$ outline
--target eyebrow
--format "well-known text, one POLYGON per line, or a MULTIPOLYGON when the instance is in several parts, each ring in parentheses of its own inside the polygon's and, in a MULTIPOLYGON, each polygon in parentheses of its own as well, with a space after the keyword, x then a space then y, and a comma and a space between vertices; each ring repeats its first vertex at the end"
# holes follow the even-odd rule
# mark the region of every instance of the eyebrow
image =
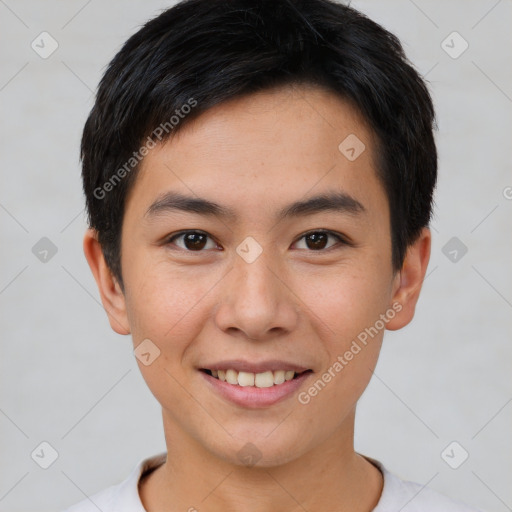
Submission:
MULTIPOLYGON (((307 216, 327 211, 331 211, 353 215, 367 212, 365 207, 356 199, 344 192, 330 192, 291 203, 276 213, 276 220, 283 220, 287 218, 307 216)), ((161 194, 146 211, 145 217, 150 218, 165 214, 172 211, 180 211, 221 218, 232 221, 237 218, 236 212, 230 208, 203 198, 188 196, 173 191, 161 194)))

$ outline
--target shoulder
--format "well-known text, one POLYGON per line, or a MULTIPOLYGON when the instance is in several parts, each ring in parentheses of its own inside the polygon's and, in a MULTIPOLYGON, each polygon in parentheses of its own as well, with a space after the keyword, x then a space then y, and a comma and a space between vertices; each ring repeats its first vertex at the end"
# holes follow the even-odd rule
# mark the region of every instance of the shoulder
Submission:
POLYGON ((366 457, 364 457, 378 467, 383 474, 384 480, 384 484, 380 500, 373 512, 394 512, 399 509, 402 512, 482 512, 477 509, 464 504, 421 484, 409 481, 403 480, 388 470, 377 460, 366 457))
POLYGON ((141 476, 151 470, 154 469, 164 462, 166 458, 166 452, 154 456, 140 460, 132 470, 126 479, 119 483, 106 488, 86 498, 62 511, 63 512, 98 512, 99 509, 103 512, 145 512, 139 496, 138 485, 141 476))

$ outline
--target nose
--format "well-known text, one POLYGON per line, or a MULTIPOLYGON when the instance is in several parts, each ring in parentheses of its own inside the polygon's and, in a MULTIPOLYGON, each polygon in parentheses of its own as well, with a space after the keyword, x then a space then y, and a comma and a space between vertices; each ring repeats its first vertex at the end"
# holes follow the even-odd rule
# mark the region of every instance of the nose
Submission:
POLYGON ((263 341, 279 337, 294 330, 297 325, 299 317, 299 302, 297 297, 286 280, 285 274, 276 263, 276 259, 267 251, 263 251, 257 259, 249 263, 236 254, 233 267, 224 280, 222 292, 215 316, 217 326, 230 335, 235 335, 255 341, 263 341))

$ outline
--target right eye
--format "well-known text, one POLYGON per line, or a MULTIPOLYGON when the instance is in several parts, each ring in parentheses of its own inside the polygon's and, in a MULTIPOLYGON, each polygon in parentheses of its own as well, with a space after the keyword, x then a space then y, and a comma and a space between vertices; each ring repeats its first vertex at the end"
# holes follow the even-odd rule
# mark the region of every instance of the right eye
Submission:
POLYGON ((207 233, 190 229, 189 231, 184 231, 170 236, 165 243, 166 246, 171 245, 175 245, 184 251, 193 252, 201 252, 207 244, 208 238, 212 241, 213 247, 208 247, 211 248, 219 247, 207 233), (182 245, 176 244, 173 241, 182 239, 182 245))

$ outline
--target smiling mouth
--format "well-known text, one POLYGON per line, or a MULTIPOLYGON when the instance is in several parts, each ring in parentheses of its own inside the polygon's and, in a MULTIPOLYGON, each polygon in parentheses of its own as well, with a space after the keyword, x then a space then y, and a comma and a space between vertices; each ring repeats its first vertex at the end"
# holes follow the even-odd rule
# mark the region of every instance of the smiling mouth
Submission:
POLYGON ((267 371, 260 373, 255 373, 240 371, 240 372, 233 369, 223 370, 218 370, 200 369, 205 373, 219 380, 235 386, 247 387, 266 388, 277 386, 297 378, 306 373, 312 372, 311 369, 301 372, 295 372, 291 370, 286 370, 267 371))

